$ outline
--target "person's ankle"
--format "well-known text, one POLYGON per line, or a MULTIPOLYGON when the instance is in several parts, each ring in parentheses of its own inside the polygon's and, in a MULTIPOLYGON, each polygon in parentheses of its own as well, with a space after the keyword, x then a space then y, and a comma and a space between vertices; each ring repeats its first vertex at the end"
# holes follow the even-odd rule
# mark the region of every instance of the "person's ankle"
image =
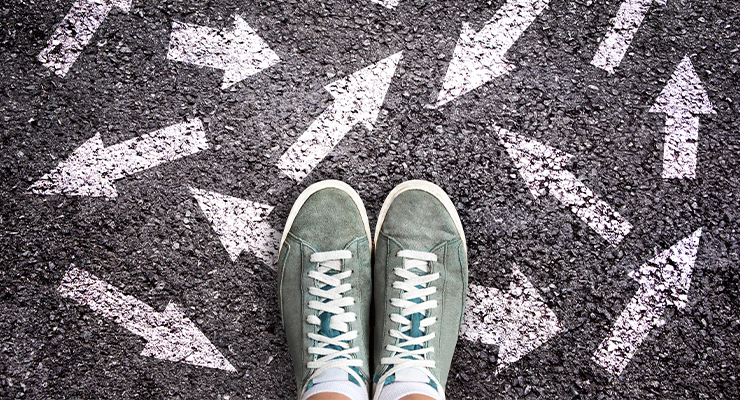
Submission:
MULTIPOLYGON (((349 398, 343 395, 338 393, 325 392, 323 393, 318 393, 312 396, 305 400, 350 400, 349 398)), ((411 398, 409 399, 406 400, 416 400, 411 398)), ((423 399, 418 399, 421 400, 425 400, 423 399)))
POLYGON ((434 400, 434 399, 428 396, 421 394, 412 394, 399 399, 400 400, 434 400))

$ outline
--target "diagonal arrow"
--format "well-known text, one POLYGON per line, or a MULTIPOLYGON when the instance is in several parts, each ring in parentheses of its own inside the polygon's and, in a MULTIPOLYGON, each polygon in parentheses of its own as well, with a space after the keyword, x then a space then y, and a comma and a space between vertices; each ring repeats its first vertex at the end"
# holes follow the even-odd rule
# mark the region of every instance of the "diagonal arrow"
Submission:
POLYGON ((209 147, 201 121, 196 119, 189 122, 173 125, 109 147, 105 147, 98 133, 74 151, 72 155, 32 185, 29 189, 33 194, 58 194, 88 196, 104 196, 111 199, 117 197, 117 191, 114 182, 127 176, 196 153, 209 147))
POLYGON ((649 111, 667 114, 666 115, 662 179, 681 178, 695 178, 696 174, 699 127, 699 114, 708 114, 715 113, 706 92, 702 86, 701 81, 696 73, 688 56, 685 56, 649 111))
POLYGON ((460 336, 465 339, 498 346, 498 363, 496 374, 543 344, 561 331, 557 316, 543 301, 538 292, 518 267, 514 264, 509 291, 505 293, 501 290, 470 284, 460 336))
POLYGON ((222 89, 227 88, 279 62, 279 58, 244 20, 235 14, 235 26, 234 30, 227 32, 205 27, 175 21, 172 28, 167 59, 224 70, 222 89))
POLYGON ((142 337, 148 342, 140 355, 176 362, 184 362, 194 365, 237 372, 232 365, 175 304, 170 303, 162 313, 156 312, 153 308, 131 296, 126 295, 110 285, 87 272, 72 265, 71 269, 66 273, 58 290, 62 296, 72 299, 111 319, 134 334, 142 337))
POLYGON ((362 123, 371 131, 384 100, 402 53, 399 52, 371 66, 365 68, 344 79, 329 84, 325 88, 334 98, 334 102, 324 111, 280 158, 278 164, 279 169, 296 181, 301 181, 339 142, 356 124, 362 123))
POLYGON ((57 27, 48 42, 47 47, 42 50, 37 58, 43 65, 61 77, 65 77, 70 69, 112 9, 116 7, 127 13, 130 11, 132 0, 77 0, 63 20, 57 27))
POLYGON ((487 23, 480 32, 476 33, 467 23, 463 23, 461 34, 455 49, 444 80, 442 89, 437 98, 438 107, 460 96, 481 86, 492 79, 507 73, 513 68, 505 59, 505 54, 548 5, 549 0, 508 0, 487 23))
POLYGON ((616 16, 613 20, 613 24, 609 31, 601 43, 591 62, 591 64, 606 71, 611 74, 615 73, 615 68, 619 66, 636 33, 645 17, 653 2, 665 5, 665 0, 626 0, 621 4, 616 16))
POLYGON ((495 127, 497 135, 518 169, 534 197, 539 197, 548 192, 561 202, 569 206, 575 214, 612 245, 616 245, 630 232, 632 225, 595 194, 571 173, 564 169, 566 163, 572 156, 534 140, 525 138, 501 128, 495 127))
POLYGON ((638 282, 640 286, 637 292, 627 305, 614 324, 612 335, 602 341, 591 359, 614 375, 620 375, 652 328, 662 326, 665 322, 661 317, 666 307, 673 306, 683 310, 686 306, 691 278, 701 235, 701 228, 689 236, 641 266, 637 271, 633 271, 630 276, 638 282))
POLYGON ((217 193, 194 188, 190 188, 190 192, 196 199, 201 209, 211 224, 214 230, 220 237, 221 242, 232 260, 236 261, 242 251, 247 250, 253 253, 267 264, 272 267, 277 259, 277 253, 280 234, 271 227, 265 219, 272 210, 272 206, 228 196, 217 193))

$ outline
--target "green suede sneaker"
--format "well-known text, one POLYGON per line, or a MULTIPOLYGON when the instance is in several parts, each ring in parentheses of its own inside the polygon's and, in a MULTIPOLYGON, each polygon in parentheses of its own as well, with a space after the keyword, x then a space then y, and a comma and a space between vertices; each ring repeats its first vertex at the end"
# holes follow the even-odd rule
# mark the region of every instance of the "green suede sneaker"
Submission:
POLYGON ((416 180, 402 183, 389 194, 380 212, 375 235, 374 296, 375 301, 374 360, 374 399, 380 398, 383 389, 394 383, 415 382, 429 385, 435 397, 444 399, 445 386, 464 311, 468 277, 466 242, 461 222, 452 202, 442 189, 429 182, 416 180))
POLYGON ((356 393, 359 389, 367 398, 369 378, 369 327, 372 278, 371 274, 370 229, 365 209, 358 194, 347 184, 337 181, 323 181, 310 186, 299 196, 289 215, 280 244, 278 263, 279 299, 282 319, 293 363, 299 400, 319 383, 349 383, 356 393))

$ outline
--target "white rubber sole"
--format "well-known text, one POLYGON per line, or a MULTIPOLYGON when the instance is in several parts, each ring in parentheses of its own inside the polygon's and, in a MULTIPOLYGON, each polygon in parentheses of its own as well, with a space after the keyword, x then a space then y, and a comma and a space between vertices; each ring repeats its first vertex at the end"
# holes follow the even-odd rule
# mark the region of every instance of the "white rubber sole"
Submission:
POLYGON ((337 180, 325 180, 311 185, 302 192, 294 204, 289 214, 280 242, 279 253, 281 250, 284 242, 298 213, 306 201, 315 193, 323 189, 332 188, 340 190, 348 194, 354 202, 360 213, 364 226, 368 241, 368 245, 372 245, 369 223, 366 210, 362 201, 359 195, 352 187, 345 183, 337 180))
POLYGON ((455 226, 460 236, 467 253, 467 244, 461 221, 453 203, 447 194, 438 186, 430 182, 422 180, 411 180, 402 183, 395 187, 388 195, 381 209, 376 226, 373 244, 377 242, 380 230, 391 204, 396 197, 402 193, 409 190, 420 190, 428 193, 432 195, 440 201, 452 218, 455 226))

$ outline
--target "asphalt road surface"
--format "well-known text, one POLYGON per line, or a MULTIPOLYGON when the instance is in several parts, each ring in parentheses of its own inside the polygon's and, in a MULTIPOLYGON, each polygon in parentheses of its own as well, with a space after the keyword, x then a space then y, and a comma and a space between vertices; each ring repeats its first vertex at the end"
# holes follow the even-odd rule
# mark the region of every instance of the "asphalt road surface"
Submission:
POLYGON ((382 200, 395 185, 409 179, 428 179, 444 188, 458 208, 468 239, 471 293, 447 388, 448 399, 735 399, 740 397, 740 231, 740 2, 713 0, 521 0, 465 1, 377 0, 268 1, 20 0, 0 6, 0 399, 38 399, 294 399, 292 370, 276 297, 275 240, 294 200, 307 185, 326 178, 345 180, 360 192, 374 226, 382 200))

